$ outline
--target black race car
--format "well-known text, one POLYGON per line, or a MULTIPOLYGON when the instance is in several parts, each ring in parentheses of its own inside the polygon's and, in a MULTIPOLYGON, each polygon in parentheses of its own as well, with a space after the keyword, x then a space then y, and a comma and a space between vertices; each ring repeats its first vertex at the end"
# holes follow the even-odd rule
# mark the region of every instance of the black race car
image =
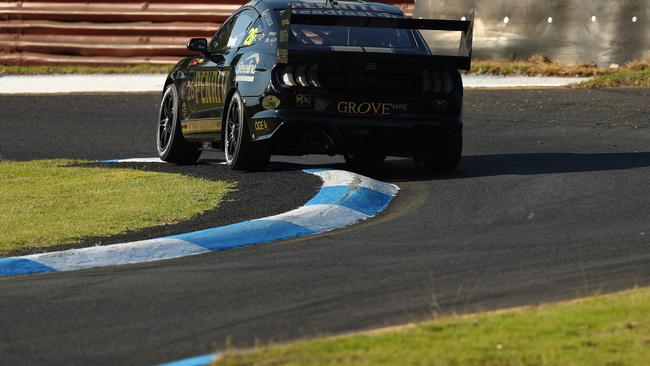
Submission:
POLYGON ((254 0, 238 9, 220 28, 211 41, 196 38, 189 41, 188 48, 198 54, 178 63, 167 78, 161 104, 157 141, 159 155, 162 160, 179 164, 189 164, 197 161, 203 149, 224 149, 228 166, 239 171, 264 168, 271 155, 342 154, 350 165, 361 166, 381 164, 387 155, 412 156, 417 166, 430 171, 453 171, 460 160, 462 147, 462 112, 463 90, 459 69, 469 69, 471 61, 473 14, 469 14, 467 20, 430 20, 406 18, 397 7, 375 2, 314 0, 295 1, 279 0, 254 0), (433 55, 419 30, 462 31, 458 55, 447 56, 433 55))

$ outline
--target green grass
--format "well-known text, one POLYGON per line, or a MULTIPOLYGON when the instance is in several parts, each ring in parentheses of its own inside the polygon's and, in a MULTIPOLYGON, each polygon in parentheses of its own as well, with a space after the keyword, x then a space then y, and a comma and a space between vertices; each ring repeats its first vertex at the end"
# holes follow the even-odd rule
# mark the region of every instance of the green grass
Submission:
POLYGON ((650 289, 638 289, 617 294, 601 296, 577 301, 467 316, 453 316, 410 326, 382 331, 265 347, 240 352, 229 350, 212 366, 235 365, 400 365, 585 365, 647 365, 650 358, 650 289))
POLYGON ((573 87, 582 88, 602 88, 625 87, 650 87, 650 67, 643 70, 622 70, 609 74, 597 76, 585 82, 576 85, 573 87))
POLYGON ((26 162, 0 161, 0 256, 60 244, 72 244, 85 237, 108 236, 149 227, 175 223, 188 219, 205 211, 217 207, 227 192, 235 188, 235 183, 208 180, 167 173, 150 172, 120 168, 104 168, 84 166, 65 166, 79 161, 60 160, 43 160, 26 162))
POLYGON ((61 74, 124 74, 159 73, 166 74, 170 72, 174 65, 158 65, 140 64, 138 65, 116 66, 97 66, 75 65, 32 66, 6 66, 0 65, 0 74, 11 75, 38 75, 61 74))

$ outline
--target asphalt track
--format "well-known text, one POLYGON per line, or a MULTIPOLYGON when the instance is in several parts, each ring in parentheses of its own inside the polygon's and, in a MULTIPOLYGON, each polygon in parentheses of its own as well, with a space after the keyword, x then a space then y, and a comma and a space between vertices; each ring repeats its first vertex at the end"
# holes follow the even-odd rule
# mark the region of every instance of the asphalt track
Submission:
MULTIPOLYGON (((434 313, 497 308, 574 298, 600 291, 611 291, 650 284, 650 89, 591 90, 467 91, 465 156, 457 173, 449 176, 417 176, 408 160, 393 160, 373 177, 398 184, 402 190, 390 208, 381 216, 347 229, 315 237, 156 263, 0 280, 0 364, 152 364, 215 351, 228 342, 242 346, 384 326, 428 318, 434 313)), ((152 155, 150 121, 156 110, 157 96, 63 96, 55 97, 0 97, 1 116, 0 153, 6 159, 69 157, 96 159, 152 155)), ((337 163, 337 158, 283 159, 284 161, 337 163)))

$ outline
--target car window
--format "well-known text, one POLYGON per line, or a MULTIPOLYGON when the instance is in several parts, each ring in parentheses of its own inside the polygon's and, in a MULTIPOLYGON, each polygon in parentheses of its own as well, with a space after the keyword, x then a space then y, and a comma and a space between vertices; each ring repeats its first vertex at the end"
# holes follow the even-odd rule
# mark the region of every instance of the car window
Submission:
POLYGON ((226 49, 225 46, 230 35, 232 31, 233 26, 235 22, 235 19, 231 19, 222 25, 217 32, 211 42, 209 48, 210 52, 214 53, 223 51, 226 49))
POLYGON ((257 19, 257 13, 250 10, 244 10, 233 18, 223 25, 215 36, 210 46, 210 51, 213 52, 220 53, 227 52, 229 49, 238 47, 244 44, 247 39, 249 26, 257 19))
POLYGON ((239 14, 235 22, 234 26, 230 35, 227 41, 227 48, 234 48, 243 45, 248 36, 248 32, 249 27, 256 18, 256 15, 253 11, 247 10, 239 14))
POLYGON ((294 25, 292 28, 292 41, 305 45, 328 46, 351 46, 372 47, 395 48, 412 48, 416 47, 415 41, 411 32, 405 29, 372 28, 330 26, 300 25, 294 25))

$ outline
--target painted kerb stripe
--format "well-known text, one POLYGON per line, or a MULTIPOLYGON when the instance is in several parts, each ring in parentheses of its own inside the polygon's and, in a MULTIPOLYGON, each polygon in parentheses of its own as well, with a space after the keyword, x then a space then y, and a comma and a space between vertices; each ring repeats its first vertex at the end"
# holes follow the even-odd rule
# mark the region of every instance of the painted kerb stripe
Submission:
MULTIPOLYGON (((0 277, 7 277, 40 273, 46 273, 139 263, 176 258, 209 252, 225 250, 270 242, 314 235, 345 227, 374 216, 386 209, 399 190, 397 186, 346 171, 326 169, 310 169, 305 172, 319 176, 323 181, 322 187, 316 195, 302 207, 279 215, 194 232, 148 240, 16 257, 0 258, 0 277)), ((157 161, 153 159, 126 159, 106 161, 113 163, 140 161, 157 161)))

